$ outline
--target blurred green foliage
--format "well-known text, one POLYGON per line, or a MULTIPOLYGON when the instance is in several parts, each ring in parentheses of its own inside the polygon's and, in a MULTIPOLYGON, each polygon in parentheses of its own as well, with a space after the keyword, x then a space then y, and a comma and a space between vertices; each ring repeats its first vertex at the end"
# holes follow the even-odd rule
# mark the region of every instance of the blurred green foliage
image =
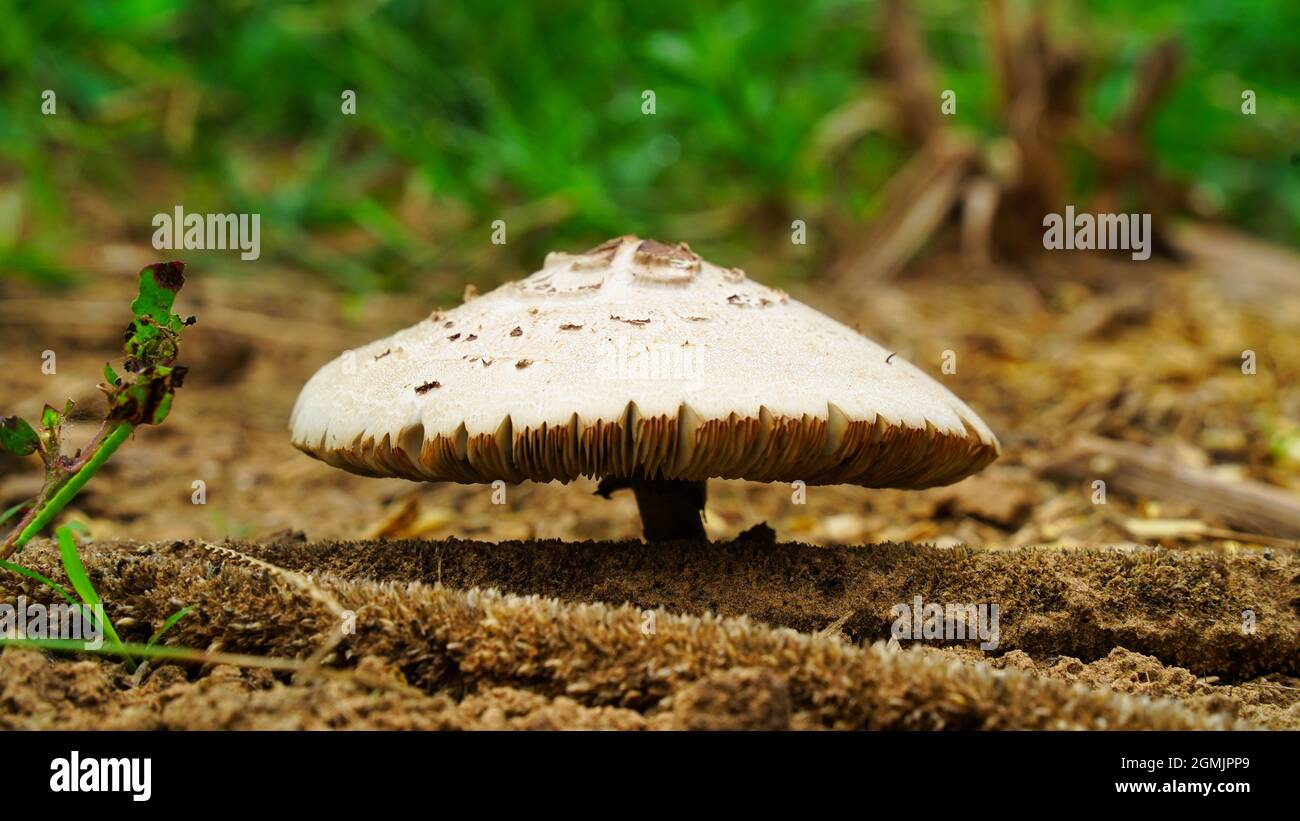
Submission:
MULTIPOLYGON (((261 212, 263 258, 313 268, 352 292, 400 286, 440 265, 491 281, 504 252, 519 271, 534 268, 544 252, 631 232, 690 242, 701 250, 749 260, 760 243, 797 270, 800 252, 784 241, 792 218, 804 218, 817 238, 830 218, 869 217, 882 184, 906 157, 904 146, 877 128, 875 108, 884 104, 877 65, 879 9, 861 0, 614 3, 576 2, 291 2, 136 0, 71 5, 0 1, 0 265, 6 271, 55 282, 67 268, 61 253, 82 235, 148 243, 152 216, 183 202, 187 211, 261 212), (487 243, 495 219, 508 222, 508 251, 487 243), (42 90, 58 93, 58 115, 41 115, 42 90), (357 94, 356 116, 340 113, 344 88, 357 94), (655 92, 655 116, 642 114, 645 89, 655 92)), ((1154 2, 1097 1, 1064 6, 1056 29, 1081 44, 1090 58, 1088 117, 1100 125, 1121 105, 1142 50, 1170 32, 1183 37, 1188 57, 1180 81, 1151 130, 1159 161, 1197 185, 1197 193, 1247 229, 1290 243, 1300 240, 1300 180, 1294 37, 1300 26, 1300 5, 1293 0, 1154 2), (1242 116, 1240 94, 1247 87, 1258 93, 1259 114, 1242 116)), ((942 87, 957 90, 961 125, 978 135, 998 134, 981 6, 955 0, 917 4, 942 87)))

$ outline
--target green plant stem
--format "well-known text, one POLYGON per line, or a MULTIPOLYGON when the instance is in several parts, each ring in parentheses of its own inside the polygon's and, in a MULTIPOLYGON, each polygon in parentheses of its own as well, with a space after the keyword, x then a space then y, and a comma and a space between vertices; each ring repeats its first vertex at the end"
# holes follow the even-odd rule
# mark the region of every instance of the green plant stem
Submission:
POLYGON ((95 452, 73 476, 49 499, 40 505, 39 509, 14 540, 0 552, 0 558, 6 558, 12 553, 20 550, 47 525, 75 496, 112 455, 115 451, 133 433, 134 425, 128 422, 123 422, 104 437, 95 452))
POLYGON ((27 647, 60 652, 82 652, 113 656, 155 658, 202 664, 228 664, 241 667, 270 669, 290 672, 301 670, 305 664, 302 660, 274 657, 261 657, 244 654, 209 652, 188 648, 157 645, 149 646, 133 643, 105 644, 96 650, 86 647, 87 642, 79 639, 36 639, 16 638, 12 639, 0 637, 0 647, 11 646, 27 647))

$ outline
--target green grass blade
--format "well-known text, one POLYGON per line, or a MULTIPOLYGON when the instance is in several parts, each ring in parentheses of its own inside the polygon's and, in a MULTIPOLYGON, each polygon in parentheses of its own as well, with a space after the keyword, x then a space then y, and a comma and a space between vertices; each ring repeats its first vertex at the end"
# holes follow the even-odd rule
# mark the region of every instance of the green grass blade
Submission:
POLYGON ((133 658, 151 658, 203 664, 229 664, 234 666, 258 668, 286 671, 296 671, 302 669, 304 663, 297 659, 255 656, 243 654, 203 651, 191 648, 119 643, 112 646, 106 644, 96 649, 87 648, 85 640, 69 639, 37 639, 0 637, 0 647, 12 646, 38 649, 55 652, 78 653, 123 657, 129 661, 133 658))
POLYGON ((187 615, 194 609, 194 605, 190 605, 174 613, 168 617, 164 623, 150 638, 146 644, 146 647, 153 647, 160 638, 182 618, 187 615))
POLYGON ((0 559, 0 568, 25 576, 48 586, 73 605, 80 605, 79 601, 60 585, 35 571, 0 559))
POLYGON ((2 525, 10 519, 14 517, 33 502, 30 500, 17 504, 0 514, 0 525, 2 525))
MULTIPOLYGON (((74 588, 85 603, 92 607, 99 607, 102 613, 102 602, 92 584, 77 551, 77 546, 72 536, 73 526, 65 525, 56 529, 56 537, 65 571, 74 588)), ((122 647, 123 643, 106 613, 102 617, 101 627, 108 645, 114 647, 122 647)), ((135 667, 134 661, 127 655, 127 664, 132 671, 135 667)))
POLYGON ((90 580, 77 552, 77 547, 72 535, 72 529, 66 525, 56 531, 58 545, 65 572, 76 591, 83 601, 93 607, 102 603, 90 580))

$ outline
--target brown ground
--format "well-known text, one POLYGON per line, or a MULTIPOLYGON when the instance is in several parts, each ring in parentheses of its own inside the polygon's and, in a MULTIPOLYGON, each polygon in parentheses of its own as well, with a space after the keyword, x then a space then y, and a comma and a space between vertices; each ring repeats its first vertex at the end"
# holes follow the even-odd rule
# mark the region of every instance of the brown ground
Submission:
MULTIPOLYGON (((1238 240, 1199 238, 1199 252, 1180 264, 1127 265, 1057 254, 1036 270, 960 276, 945 260, 878 289, 858 308, 811 290, 795 294, 839 315, 941 379, 975 408, 1003 438, 1005 456, 986 473, 950 488, 918 492, 809 487, 806 505, 793 505, 789 487, 714 482, 708 510, 709 536, 723 541, 764 520, 789 544, 656 547, 612 541, 567 546, 551 540, 624 540, 638 534, 631 495, 594 499, 592 482, 511 488, 506 506, 493 506, 488 488, 363 479, 332 470, 292 450, 284 427, 297 389, 317 366, 343 349, 416 321, 434 306, 417 296, 343 304, 301 273, 280 272, 255 281, 211 277, 193 261, 179 310, 200 316, 181 358, 194 368, 165 426, 141 431, 90 485, 69 514, 92 528, 87 564, 127 638, 142 640, 178 606, 199 605, 168 637, 168 644, 303 660, 326 643, 335 625, 320 601, 269 571, 198 546, 171 547, 168 540, 239 540, 230 546, 289 570, 310 572, 317 587, 357 614, 357 633, 334 646, 322 674, 162 664, 133 683, 120 663, 0 653, 0 726, 125 727, 654 727, 1223 726, 1231 717, 1264 727, 1300 727, 1300 575, 1293 538, 1249 533, 1173 494, 1137 499, 1112 491, 1106 505, 1093 505, 1086 483, 1054 479, 1046 469, 1077 433, 1088 433, 1160 448, 1229 480, 1251 479, 1293 491, 1300 486, 1300 271, 1294 259, 1238 240), (890 607, 920 594, 927 601, 995 601, 1002 609, 1002 646, 987 655, 969 645, 899 651, 887 646, 890 607), (459 592, 475 586, 559 600, 519 600, 459 592), (1244 349, 1258 352, 1258 374, 1240 373, 1244 349), (640 633, 643 609, 657 610, 655 636, 640 633), (946 348, 959 356, 956 375, 938 371, 946 348), (205 482, 206 504, 191 503, 195 480, 205 482), (1243 610, 1255 612, 1256 632, 1242 632, 1243 610), (1217 529, 1211 539, 1169 519, 1217 529)), ((121 245, 87 250, 89 286, 63 298, 0 282, 0 344, 5 352, 0 408, 34 418, 43 404, 72 396, 93 416, 98 371, 115 352, 135 271, 151 259, 121 245), (58 355, 55 375, 40 371, 45 349, 58 355)), ((39 465, 0 459, 0 506, 11 505, 36 491, 39 465)), ((20 560, 62 578, 47 544, 35 544, 20 560)), ((0 602, 18 595, 18 579, 0 576, 0 602)))
MULTIPOLYGON (((497 577, 493 545, 469 543, 351 544, 345 556, 335 544, 213 545, 180 543, 91 545, 84 551, 97 588, 112 603, 125 641, 142 641, 181 603, 195 606, 195 616, 180 621, 170 640, 183 646, 276 659, 321 659, 281 681, 263 669, 243 674, 231 667, 161 667, 135 687, 121 665, 51 660, 26 650, 4 650, 0 721, 11 727, 221 728, 565 726, 647 728, 1208 728, 1238 726, 1296 727, 1299 618, 1291 602, 1297 582, 1297 561, 1274 558, 1041 552, 1032 557, 1010 552, 935 551, 910 545, 836 550, 723 543, 645 549, 634 542, 503 546, 511 556, 530 546, 542 557, 497 577), (975 648, 905 650, 886 642, 891 587, 937 598, 1004 601, 1001 646, 989 665, 975 648), (1091 663, 1040 650, 1074 643, 1072 624, 1094 622, 1098 634, 1120 637, 1162 655, 1186 657, 1189 671, 1117 647, 1091 663), (582 603, 602 572, 650 594, 622 606, 582 603), (509 587, 549 588, 561 599, 448 587, 472 577, 509 587), (809 613, 829 613, 850 603, 865 609, 856 637, 841 618, 810 631, 809 613), (1156 583, 1184 595, 1155 595, 1159 608, 1147 613, 1131 608, 1131 599, 1156 583), (1260 630, 1247 636, 1235 626, 1238 601, 1258 607, 1260 630), (419 581, 435 571, 429 550, 443 556, 444 586, 419 581), (712 615, 677 615, 712 598, 719 603, 712 615), (761 613, 770 626, 729 611, 738 606, 761 613), (348 613, 355 614, 355 631, 336 635, 348 613), (291 565, 321 568, 306 576, 284 568, 291 565), (773 576, 800 581, 780 589, 773 576), (415 560, 393 562, 394 548, 415 560)), ((57 574, 58 553, 47 540, 26 550, 24 562, 47 575, 57 574)), ((50 601, 44 588, 8 577, 3 592, 50 601)))

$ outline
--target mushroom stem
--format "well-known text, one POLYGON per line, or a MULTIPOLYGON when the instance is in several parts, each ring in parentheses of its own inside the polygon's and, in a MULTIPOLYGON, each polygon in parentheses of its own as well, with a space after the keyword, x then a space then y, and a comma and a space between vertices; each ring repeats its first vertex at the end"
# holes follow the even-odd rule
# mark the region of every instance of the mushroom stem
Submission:
POLYGON ((595 494, 607 498, 616 490, 630 488, 634 491, 643 525, 644 536, 649 541, 665 541, 683 539, 700 541, 707 539, 701 516, 706 500, 706 481, 605 477, 599 484, 595 494))
POLYGON ((702 481, 670 480, 635 480, 629 483, 635 494, 642 521, 646 541, 691 540, 707 540, 701 515, 706 501, 706 483, 702 481))

